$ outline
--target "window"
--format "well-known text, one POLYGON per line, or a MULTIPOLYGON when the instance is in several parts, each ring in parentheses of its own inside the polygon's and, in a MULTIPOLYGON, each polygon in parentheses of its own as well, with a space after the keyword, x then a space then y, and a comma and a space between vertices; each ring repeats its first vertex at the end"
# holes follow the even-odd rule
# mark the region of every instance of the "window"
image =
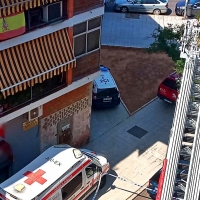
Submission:
POLYGON ((47 18, 49 19, 46 21, 51 21, 59 18, 62 17, 62 2, 58 2, 60 3, 55 3, 51 5, 45 7, 45 12, 47 13, 43 13, 49 16, 47 18))
POLYGON ((157 2, 154 0, 145 0, 144 4, 155 4, 157 2))
POLYGON ((74 52, 76 57, 79 56, 92 52, 100 48, 100 43, 101 25, 101 17, 98 17, 76 25, 75 24, 73 32, 74 38, 74 52))
POLYGON ((118 92, 117 88, 110 88, 106 89, 98 89, 97 92, 98 97, 103 96, 104 97, 105 96, 109 96, 118 95, 119 92, 118 92))
POLYGON ((62 8, 62 1, 61 1, 54 3, 45 5, 45 6, 38 7, 25 11, 26 26, 28 30, 44 25, 48 23, 51 23, 61 19, 63 15, 62 8))
POLYGON ((75 37, 74 39, 74 43, 78 45, 74 45, 74 48, 75 56, 85 54, 86 52, 86 34, 82 34, 84 35, 80 35, 79 37, 75 37))
POLYGON ((72 195, 82 187, 82 172, 80 173, 75 177, 61 189, 62 193, 62 196, 63 200, 65 200, 69 199, 72 195))
POLYGON ((42 21, 43 11, 42 7, 38 7, 36 8, 30 9, 26 11, 25 10, 25 15, 27 26, 26 25, 27 29, 32 29, 30 28, 36 27, 40 25, 44 24, 43 19, 42 21))
POLYGON ((92 164, 88 166, 85 170, 86 170, 86 174, 87 178, 88 178, 94 175, 97 171, 97 166, 94 164, 92 164))
POLYGON ((100 29, 96 30, 87 34, 87 49, 89 52, 99 48, 99 43, 100 29))
POLYGON ((145 3, 141 0, 136 0, 135 3, 138 4, 142 4, 145 3))
POLYGON ((81 23, 77 25, 76 24, 73 28, 74 35, 76 35, 80 34, 84 32, 86 32, 87 28, 86 30, 87 24, 87 22, 82 22, 84 23, 81 23))
POLYGON ((92 30, 93 29, 101 26, 101 17, 96 17, 98 18, 95 18, 89 21, 88 24, 88 30, 92 30))

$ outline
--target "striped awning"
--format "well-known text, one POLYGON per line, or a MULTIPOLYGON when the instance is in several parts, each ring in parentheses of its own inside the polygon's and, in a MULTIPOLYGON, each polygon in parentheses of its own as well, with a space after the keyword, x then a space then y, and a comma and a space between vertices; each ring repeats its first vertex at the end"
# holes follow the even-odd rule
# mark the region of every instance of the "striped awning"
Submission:
POLYGON ((51 3, 59 1, 60 0, 0 0, 0 18, 8 15, 13 14, 17 12, 19 12, 23 10, 28 10, 29 8, 33 8, 45 5, 51 3))
POLYGON ((5 97, 15 93, 19 91, 25 90, 27 87, 32 86, 37 83, 40 83, 47 79, 51 78, 55 75, 57 75, 64 71, 66 71, 70 68, 74 68, 76 64, 74 55, 68 35, 67 29, 63 29, 53 33, 19 45, 5 50, 0 51, 0 87, 1 91, 5 97))

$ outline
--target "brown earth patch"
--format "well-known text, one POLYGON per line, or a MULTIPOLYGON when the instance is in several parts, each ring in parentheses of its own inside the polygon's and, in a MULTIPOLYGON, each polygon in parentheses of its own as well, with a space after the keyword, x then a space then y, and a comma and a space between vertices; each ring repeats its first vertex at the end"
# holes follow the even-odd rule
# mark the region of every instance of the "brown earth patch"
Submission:
POLYGON ((158 86, 164 78, 174 71, 174 62, 164 53, 158 53, 148 54, 145 49, 135 48, 116 47, 108 46, 102 46, 101 51, 100 63, 110 68, 112 74, 119 88, 122 99, 128 109, 130 113, 132 113, 151 100, 156 97, 157 93, 158 86))

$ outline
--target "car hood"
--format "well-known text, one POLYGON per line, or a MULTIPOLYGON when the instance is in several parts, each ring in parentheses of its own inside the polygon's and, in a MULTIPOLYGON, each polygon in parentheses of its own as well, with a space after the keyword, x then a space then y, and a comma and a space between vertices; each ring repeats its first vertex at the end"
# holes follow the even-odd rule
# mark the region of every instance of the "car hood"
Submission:
POLYGON ((176 7, 184 7, 186 2, 187 1, 179 1, 176 5, 176 7))

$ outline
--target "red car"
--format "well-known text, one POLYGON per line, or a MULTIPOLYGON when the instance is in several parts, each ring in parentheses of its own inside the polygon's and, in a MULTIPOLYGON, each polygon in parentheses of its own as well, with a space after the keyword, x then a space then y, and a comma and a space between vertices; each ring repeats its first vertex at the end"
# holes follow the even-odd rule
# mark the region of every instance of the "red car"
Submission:
POLYGON ((181 77, 175 72, 171 74, 167 77, 167 78, 163 80, 159 86, 158 90, 158 94, 157 95, 160 99, 165 101, 169 103, 175 103, 177 99, 178 95, 179 83, 178 85, 177 80, 181 77))

